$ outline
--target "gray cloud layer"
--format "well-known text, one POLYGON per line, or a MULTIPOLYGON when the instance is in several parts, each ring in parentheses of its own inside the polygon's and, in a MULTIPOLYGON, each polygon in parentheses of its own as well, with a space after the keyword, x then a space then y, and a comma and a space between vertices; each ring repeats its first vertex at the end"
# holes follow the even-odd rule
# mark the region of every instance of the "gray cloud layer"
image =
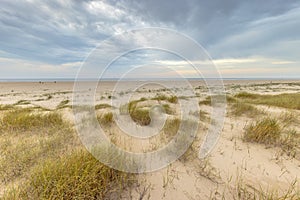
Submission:
MULTIPOLYGON (((214 0, 210 1, 198 0, 183 1, 179 0, 168 0, 164 1, 152 0, 135 1, 131 0, 111 1, 47 0, 43 1, 31 0, 24 1, 2 0, 0 10, 0 44, 1 48, 0 57, 5 57, 50 65, 54 67, 60 67, 67 63, 76 63, 83 60, 93 48, 103 40, 112 35, 129 29, 153 26, 171 28, 189 35, 205 47, 214 59, 256 57, 264 57, 293 62, 293 69, 296 63, 300 62, 298 54, 300 50, 300 1, 284 0, 249 1, 231 0, 214 0)), ((9 76, 10 72, 6 68, 5 75, 9 76)), ((279 67, 274 65, 268 67, 279 67)))

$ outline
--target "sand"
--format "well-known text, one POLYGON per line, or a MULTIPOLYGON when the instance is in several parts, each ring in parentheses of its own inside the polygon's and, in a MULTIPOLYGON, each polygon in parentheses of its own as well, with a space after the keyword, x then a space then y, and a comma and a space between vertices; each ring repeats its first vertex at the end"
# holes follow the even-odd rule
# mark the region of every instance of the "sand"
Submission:
MULTIPOLYGON (((276 190, 283 193, 288 189, 292 182, 300 176, 300 160, 280 153, 280 149, 275 147, 269 148, 261 144, 243 142, 242 137, 244 127, 255 119, 245 116, 238 117, 232 116, 228 112, 226 116, 224 126, 220 137, 217 144, 211 153, 206 159, 208 163, 204 171, 200 169, 204 162, 196 157, 191 158, 186 161, 176 161, 167 167, 158 171, 139 175, 139 185, 129 191, 124 191, 124 198, 134 197, 133 199, 177 199, 208 199, 213 197, 220 198, 232 199, 239 183, 250 186, 259 190, 261 187, 265 191, 272 191, 276 190)), ((0 105, 16 105, 22 107, 34 107, 38 106, 50 110, 56 110, 58 105, 65 100, 70 100, 66 105, 72 106, 73 88, 73 82, 47 82, 43 83, 35 82, 4 82, 0 84, 0 105), (19 103, 25 100, 27 103, 19 103)), ((300 80, 224 80, 226 91, 229 95, 233 95, 242 91, 261 94, 270 94, 295 93, 300 91, 300 80)), ((110 104, 112 92, 115 82, 111 81, 101 83, 96 92, 96 104, 105 103, 110 104)), ((160 93, 162 88, 156 85, 147 85, 140 88, 138 92, 132 92, 133 96, 132 99, 151 98, 160 93)), ((204 82, 195 81, 191 81, 191 84, 195 89, 197 96, 191 98, 197 98, 197 100, 203 100, 209 94, 204 82)), ((265 110, 266 115, 279 116, 288 109, 261 105, 256 107, 261 110, 265 110)), ((198 149, 203 139, 203 133, 209 125, 207 122, 201 122, 196 143, 192 144, 198 149)), ((67 107, 58 111, 62 113, 67 121, 74 123, 73 113, 71 107, 67 107)), ((122 132, 115 126, 108 128, 121 138, 122 132)), ((199 108, 203 111, 210 112, 210 106, 203 105, 199 108)), ((299 123, 295 123, 290 126, 299 132, 300 130, 299 123)), ((139 141, 135 139, 129 141, 131 145, 124 145, 134 147, 139 141)), ((122 146, 125 140, 121 139, 115 143, 122 146)), ((97 111, 100 115, 110 110, 107 109, 97 111)), ((296 116, 300 116, 299 110, 292 110, 296 116)), ((116 94, 112 98, 120 98, 123 94, 116 94)), ((177 83, 178 89, 184 89, 177 83)), ((131 148, 131 150, 137 151, 142 149, 137 149, 131 148)), ((299 183, 295 186, 299 188, 299 183)))

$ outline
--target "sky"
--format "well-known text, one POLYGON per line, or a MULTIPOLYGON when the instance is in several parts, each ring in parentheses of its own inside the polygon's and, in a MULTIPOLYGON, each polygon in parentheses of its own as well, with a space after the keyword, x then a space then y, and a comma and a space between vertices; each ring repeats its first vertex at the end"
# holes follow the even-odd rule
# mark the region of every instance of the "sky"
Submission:
MULTIPOLYGON (((155 27, 173 30, 190 37, 202 46, 216 67, 221 76, 225 78, 300 78, 300 2, 296 0, 267 0, 263 1, 253 0, 249 1, 233 0, 212 0, 208 1, 200 0, 166 0, 162 1, 154 0, 119 0, 102 1, 84 0, 25 0, 21 1, 11 0, 1 0, 0 15, 0 79, 63 78, 75 78, 79 70, 90 54, 96 47, 101 48, 106 53, 111 52, 101 45, 105 40, 130 30, 151 27, 155 27)), ((168 73, 160 73, 161 67, 170 66, 191 77, 198 77, 185 62, 173 55, 168 55, 164 52, 151 50, 142 50, 138 52, 134 52, 119 59, 109 71, 108 76, 114 77, 118 74, 122 74, 136 66, 146 66, 144 74, 152 72, 157 76, 168 73)))

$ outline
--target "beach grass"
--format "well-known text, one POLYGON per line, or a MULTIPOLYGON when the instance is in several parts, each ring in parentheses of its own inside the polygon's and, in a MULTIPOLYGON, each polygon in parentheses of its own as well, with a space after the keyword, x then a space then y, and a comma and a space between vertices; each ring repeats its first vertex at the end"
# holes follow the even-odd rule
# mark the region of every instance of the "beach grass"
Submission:
POLYGON ((18 132, 23 133, 27 131, 31 131, 36 130, 37 132, 41 128, 47 132, 53 128, 57 129, 57 130, 61 127, 65 126, 65 124, 61 116, 57 113, 53 112, 49 113, 50 112, 42 113, 33 113, 31 109, 25 109, 27 108, 23 109, 16 109, 8 112, 4 114, 4 115, 0 121, 1 131, 0 129, 0 134, 7 131, 14 132, 14 131, 18 132))
POLYGON ((248 142, 253 142, 267 144, 276 144, 278 140, 280 137, 281 131, 281 127, 278 121, 278 120, 268 117, 263 119, 262 119, 250 124, 251 125, 247 126, 245 130, 243 139, 248 142))
POLYGON ((253 142, 263 144, 270 146, 279 147, 285 154, 294 158, 300 159, 299 152, 300 154, 300 136, 295 129, 289 129, 282 125, 281 121, 275 118, 266 117, 260 120, 253 122, 246 127, 243 136, 243 140, 249 142, 253 142))
POLYGON ((102 164, 85 150, 76 150, 68 154, 64 155, 59 158, 51 158, 46 160, 38 165, 33 169, 25 182, 19 187, 13 188, 5 194, 4 199, 84 199, 109 199, 112 197, 117 198, 121 198, 122 191, 129 186, 133 181, 132 175, 117 171, 102 164))
POLYGON ((113 113, 111 112, 107 112, 109 113, 105 113, 99 117, 98 116, 98 121, 99 121, 101 125, 107 126, 112 124, 114 120, 113 117, 113 113))
POLYGON ((286 93, 275 95, 266 95, 256 94, 245 92, 241 92, 243 93, 239 93, 234 96, 236 98, 242 99, 245 102, 255 104, 260 104, 264 105, 273 106, 291 109, 295 109, 300 110, 300 100, 299 102, 300 97, 300 93, 286 93))
POLYGON ((109 108, 112 108, 112 106, 108 104, 104 103, 100 104, 95 105, 95 109, 97 110, 109 108))
POLYGON ((248 103, 244 103, 240 101, 236 101, 238 102, 231 104, 231 110, 230 114, 231 114, 235 116, 240 116, 244 115, 250 117, 255 117, 260 115, 264 113, 263 111, 258 109, 253 105, 248 103))
MULTIPOLYGON (((0 118, 0 150, 1 154, 0 161, 0 185, 6 185, 3 195, 2 193, 0 199, 70 199, 74 198, 83 199, 99 199, 120 198, 121 193, 124 192, 124 188, 129 187, 133 179, 131 174, 120 172, 110 168, 102 164, 86 151, 81 145, 71 125, 63 120, 62 116, 55 111, 47 112, 42 112, 30 109, 22 109, 18 108, 10 111, 5 111, 0 118)), ((104 116, 105 123, 111 122, 111 112, 104 116)))
POLYGON ((72 107, 68 105, 70 102, 70 100, 64 100, 62 101, 57 105, 57 109, 61 109, 69 107, 72 107))
POLYGON ((75 140, 73 131, 70 125, 63 121, 62 117, 57 113, 36 113, 29 109, 18 109, 4 113, 0 120, 0 141, 1 143, 0 148, 1 154, 0 161, 0 182, 7 182, 23 177, 32 167, 45 158, 52 156, 59 152, 65 145, 70 143, 75 140))

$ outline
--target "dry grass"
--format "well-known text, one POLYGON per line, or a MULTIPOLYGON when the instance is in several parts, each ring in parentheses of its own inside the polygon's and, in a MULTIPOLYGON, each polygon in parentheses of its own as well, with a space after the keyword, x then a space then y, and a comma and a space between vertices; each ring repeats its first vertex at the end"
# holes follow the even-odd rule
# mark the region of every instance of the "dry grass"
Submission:
POLYGON ((214 99, 216 103, 221 102, 225 101, 224 100, 225 97, 227 103, 232 103, 236 102, 236 99, 228 95, 211 95, 213 96, 208 96, 203 100, 199 102, 199 105, 211 105, 212 103, 212 99, 214 99))
POLYGON ((259 110, 251 104, 245 103, 239 101, 237 102, 232 104, 231 106, 231 110, 230 114, 234 115, 235 116, 240 116, 245 115, 249 117, 254 117, 264 113, 263 111, 259 110))
MULTIPOLYGON (((115 198, 119 198, 124 188, 128 187, 132 181, 132 175, 120 172, 105 166, 84 150, 75 150, 81 149, 80 144, 69 123, 64 122, 61 116, 54 112, 39 112, 27 109, 19 109, 17 110, 5 112, 1 119, 0 128, 1 132, 0 143, 0 184, 4 185, 5 192, 1 198, 7 199, 101 199, 115 198)), ((105 120, 111 121, 110 115, 105 120)))
POLYGON ((112 108, 112 106, 108 104, 104 103, 105 104, 97 104, 95 107, 96 110, 110 108, 112 108))
POLYGON ((254 142, 266 144, 276 144, 278 140, 280 137, 281 132, 281 128, 278 121, 275 119, 267 117, 254 123, 251 123, 245 130, 243 139, 248 142, 254 142))
POLYGON ((265 95, 255 94, 244 92, 237 94, 234 96, 237 98, 243 99, 244 102, 256 104, 261 104, 265 105, 281 107, 291 109, 295 109, 300 110, 300 103, 299 98, 300 100, 300 93, 285 94, 273 95, 265 95))
POLYGON ((280 126, 280 122, 276 119, 270 118, 265 118, 263 119, 251 124, 245 128, 244 136, 243 137, 244 141, 260 143, 268 145, 272 145, 281 148, 282 152, 288 155, 288 156, 295 157, 299 159, 300 148, 299 143, 300 145, 300 136, 295 129, 286 129, 282 126, 280 126))
POLYGON ((121 114, 129 114, 133 121, 138 124, 142 126, 146 126, 150 124, 151 122, 150 113, 150 109, 146 107, 138 107, 138 103, 147 99, 144 98, 142 98, 139 100, 132 101, 127 104, 123 106, 121 106, 120 111, 121 114))
POLYGON ((120 172, 105 166, 84 150, 78 150, 80 151, 75 151, 71 154, 65 155, 58 159, 49 159, 34 168, 27 180, 21 187, 18 187, 11 190, 5 195, 4 199, 84 199, 108 199, 114 195, 114 198, 119 198, 123 189, 129 186, 132 181, 132 177, 128 174, 120 172))
POLYGON ((178 103, 178 98, 175 96, 168 96, 164 95, 160 94, 162 95, 157 95, 156 97, 152 98, 153 100, 164 101, 168 101, 170 103, 178 103))
POLYGON ((300 198, 300 192, 298 187, 297 189, 297 182, 296 180, 292 182, 287 190, 283 191, 274 190, 270 189, 263 189, 262 187, 258 186, 254 186, 250 184, 248 184, 242 180, 238 180, 236 184, 233 188, 229 189, 231 190, 231 194, 230 198, 236 200, 257 200, 296 200, 300 198))
POLYGON ((297 124, 299 121, 295 113, 291 111, 289 111, 281 113, 279 118, 282 123, 286 126, 293 124, 297 124))
POLYGON ((102 115, 102 116, 98 118, 98 120, 100 123, 100 124, 105 126, 110 125, 112 124, 114 120, 113 119, 113 113, 111 112, 109 112, 102 115))
POLYGON ((163 128, 164 133, 169 137, 173 137, 178 132, 181 122, 182 121, 178 118, 174 118, 170 119, 167 119, 163 128))
POLYGON ((13 105, 26 105, 30 104, 30 101, 26 100, 19 100, 18 102, 13 105))
POLYGON ((300 160, 300 145, 299 147, 300 141, 300 136, 297 132, 297 131, 293 129, 288 129, 290 130, 283 131, 282 135, 279 141, 278 140, 278 144, 281 148, 284 153, 289 156, 300 160))
POLYGON ((131 109, 130 115, 133 121, 142 126, 146 126, 150 124, 151 122, 150 114, 149 109, 145 108, 136 108, 132 110, 131 109))
POLYGON ((171 115, 175 114, 175 111, 171 108, 169 104, 163 104, 162 106, 164 110, 165 113, 171 115))
POLYGON ((65 123, 60 115, 56 113, 31 113, 31 111, 27 109, 18 109, 18 110, 6 112, 0 121, 0 149, 1 153, 0 162, 0 181, 5 183, 23 177, 32 167, 45 158, 52 156, 60 152, 64 145, 69 144, 74 141, 73 131, 68 123, 65 123))
POLYGON ((38 130, 41 128, 46 131, 52 129, 50 128, 55 128, 59 129, 61 127, 65 125, 61 116, 57 113, 34 113, 29 109, 15 109, 17 110, 10 111, 4 114, 4 115, 0 121, 1 131, 0 129, 0 134, 7 131, 13 132, 14 131, 20 132, 38 130))
MULTIPOLYGON (((130 101, 129 103, 124 105, 120 107, 120 114, 129 114, 133 121, 138 124, 142 126, 146 126, 150 124, 151 122, 150 111, 151 107, 149 105, 147 106, 140 106, 139 103, 142 102, 149 100, 145 98, 141 98, 138 100, 130 101)), ((171 96, 169 97, 165 95, 160 95, 156 97, 151 99, 152 100, 162 101, 166 101, 170 103, 177 103, 178 100, 177 97, 171 96)), ((162 104, 160 101, 159 103, 165 113, 171 115, 175 114, 175 109, 174 109, 167 103, 162 104)))
POLYGON ((64 100, 62 101, 61 101, 57 107, 57 109, 61 109, 69 107, 72 107, 68 105, 70 102, 70 100, 64 100))
POLYGON ((0 105, 0 111, 4 111, 9 110, 14 108, 14 106, 12 105, 0 105))

